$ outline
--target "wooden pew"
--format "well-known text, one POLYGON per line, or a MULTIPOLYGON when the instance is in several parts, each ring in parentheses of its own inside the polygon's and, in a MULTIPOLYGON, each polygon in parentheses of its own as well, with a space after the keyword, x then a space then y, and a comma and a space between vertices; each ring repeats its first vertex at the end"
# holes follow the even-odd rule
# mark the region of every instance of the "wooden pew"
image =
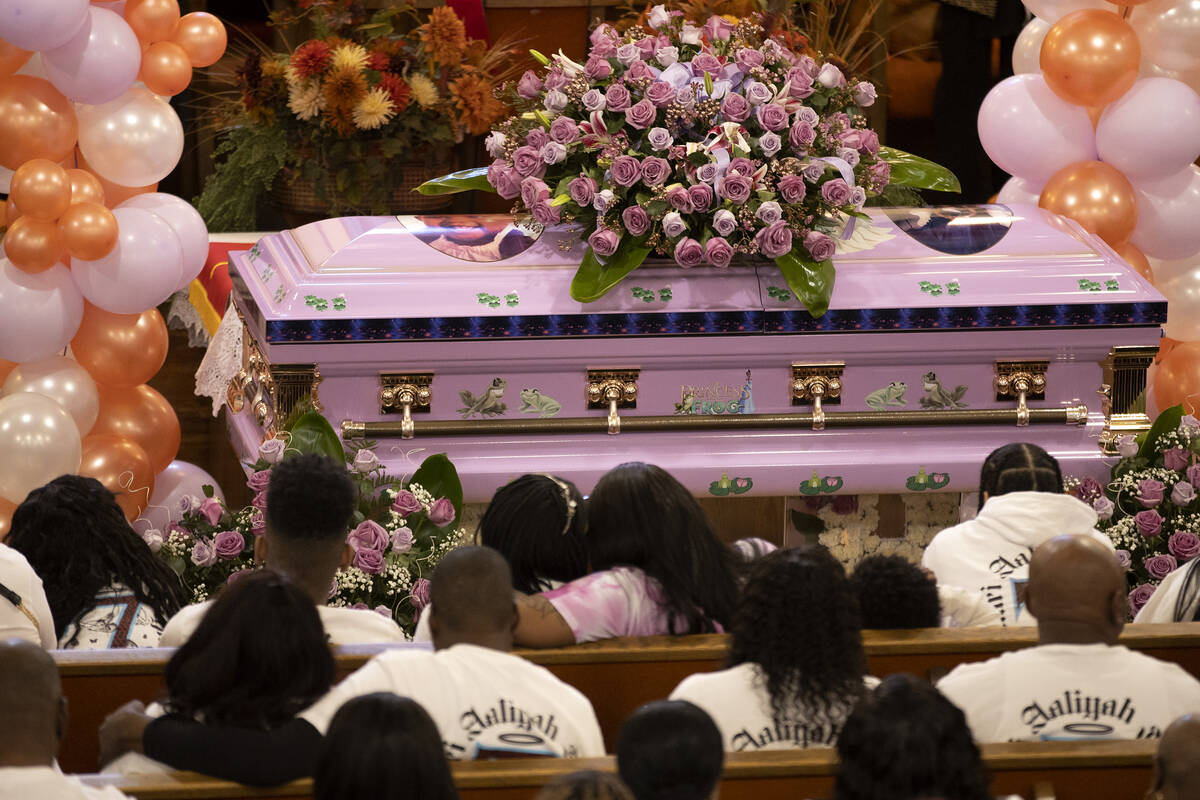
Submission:
MULTIPOLYGON (((667 696, 686 675, 718 669, 726 656, 727 636, 716 634, 679 637, 652 637, 610 640, 554 649, 517 651, 581 690, 593 703, 607 744, 612 747, 621 723, 639 704, 667 696)), ((98 768, 96 732, 105 715, 130 699, 154 700, 162 692, 162 671, 172 651, 165 649, 115 651, 54 651, 71 709, 71 722, 59 761, 68 772, 88 772, 98 768)), ((863 636, 870 672, 881 676, 903 671, 935 679, 958 663, 988 659, 1003 652, 1036 644, 1035 629, 978 628, 974 629, 930 629, 907 631, 865 631, 863 636)), ((1200 622, 1128 626, 1122 636, 1121 643, 1161 659, 1177 663, 1200 678, 1200 622)), ((339 648, 337 658, 340 676, 355 670, 386 645, 362 645, 339 648)))
MULTIPOLYGON (((1100 798, 1142 798, 1151 781, 1152 761, 1157 742, 1058 742, 983 745, 984 762, 993 775, 992 791, 997 795, 1019 794, 1032 800, 1035 786, 1052 786, 1056 800, 1096 800, 1100 798)), ((721 800, 799 800, 831 796, 837 759, 832 749, 818 750, 728 754, 720 790, 721 800)), ((530 800, 540 788, 558 776, 582 769, 616 771, 613 757, 586 759, 543 759, 453 763, 452 769, 462 800, 530 800)), ((120 778, 115 785, 137 800, 198 800, 202 798, 233 800, 262 797, 304 799, 311 797, 311 782, 306 780, 271 789, 257 790, 188 773, 176 773, 166 776, 120 778)))

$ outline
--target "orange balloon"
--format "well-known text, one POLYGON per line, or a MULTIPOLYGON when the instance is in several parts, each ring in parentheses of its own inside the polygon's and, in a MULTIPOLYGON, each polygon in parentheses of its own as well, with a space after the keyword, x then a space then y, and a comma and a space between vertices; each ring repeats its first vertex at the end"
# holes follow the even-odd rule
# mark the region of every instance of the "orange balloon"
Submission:
POLYGON ((222 22, 215 16, 206 12, 193 12, 183 16, 172 40, 185 50, 193 67, 200 68, 210 66, 220 58, 226 49, 227 41, 227 32, 222 22))
POLYGON ((1125 244, 1132 235, 1137 221, 1136 197, 1133 187, 1124 175, 1110 165, 1097 161, 1081 161, 1063 167, 1050 178, 1043 188, 1039 201, 1041 207, 1079 222, 1084 228, 1115 248, 1125 244))
POLYGON ((32 54, 32 52, 20 49, 0 38, 0 77, 6 77, 13 74, 22 67, 32 54))
POLYGON ((1149 261, 1142 251, 1130 243, 1127 243, 1119 247, 1114 248, 1119 256, 1137 272, 1153 284, 1154 280, 1151 266, 1149 261))
POLYGON ((104 191, 99 179, 91 173, 79 168, 71 168, 66 170, 71 186, 71 203, 90 202, 105 205, 104 191))
POLYGON ((180 21, 180 10, 177 0, 128 0, 125 9, 125 20, 143 43, 151 43, 171 39, 175 33, 180 21))
POLYGON ((1171 353, 1171 352, 1183 342, 1164 336, 1160 340, 1159 350, 1154 360, 1155 365, 1159 363, 1171 353))
POLYGON ((78 471, 79 475, 94 478, 116 495, 116 500, 127 520, 132 522, 146 509, 153 494, 155 473, 146 451, 135 442, 121 437, 105 435, 89 435, 83 439, 81 464, 78 471))
POLYGON ((139 187, 130 187, 110 182, 95 172, 76 147, 75 154, 79 167, 95 178, 101 186, 106 205, 110 208, 114 208, 130 198, 140 194, 156 192, 158 188, 158 183, 139 187))
POLYGON ((15 171, 21 164, 35 158, 47 158, 53 161, 61 161, 69 155, 77 140, 78 124, 72 104, 46 80, 26 75, 13 75, 0 80, 0 165, 15 171))
POLYGON ((1129 89, 1137 78, 1141 57, 1141 50, 1137 35, 1131 25, 1113 12, 1099 9, 1085 9, 1062 16, 1047 32, 1040 51, 1040 65, 1047 84, 1058 96, 1070 103, 1086 106, 1103 106, 1117 99, 1129 89))
POLYGON ((165 361, 168 348, 168 334, 166 325, 160 313, 155 308, 131 315, 113 314, 85 302, 81 324, 71 343, 73 356, 88 372, 98 384, 107 386, 134 387, 146 382, 156 374, 165 361))
POLYGON ((10 195, 21 208, 22 213, 35 220, 52 222, 64 213, 71 201, 71 184, 65 169, 55 162, 45 159, 33 159, 21 165, 14 173, 11 180, 10 195))
POLYGON ((119 234, 117 220, 111 211, 98 203, 89 202, 73 203, 58 221, 58 228, 63 246, 71 257, 91 261, 99 259, 111 252, 117 243, 119 234))
POLYGON ((11 529, 12 517, 18 505, 4 498, 0 498, 0 541, 5 540, 11 529))
POLYGON ((17 366, 17 362, 8 361, 4 359, 0 359, 0 386, 2 386, 9 373, 17 366))
POLYGON ((1200 410, 1200 342, 1184 342, 1173 348, 1158 364, 1153 383, 1155 396, 1160 409, 1182 404, 1186 413, 1193 414, 1200 410))
POLYGON ((62 244, 55 222, 36 220, 28 216, 20 216, 7 229, 3 243, 9 261, 17 268, 30 273, 38 273, 49 269, 60 261, 62 254, 62 244))
POLYGON ((165 96, 174 96, 187 88, 192 76, 192 65, 187 52, 179 45, 169 41, 160 41, 151 45, 143 52, 141 70, 138 78, 154 93, 165 96))
POLYGON ((5 201, 5 224, 10 227, 21 216, 21 212, 20 212, 11 196, 5 201))
POLYGON ((112 435, 126 438, 141 446, 150 458, 154 474, 166 468, 176 455, 181 441, 181 429, 176 414, 167 400, 153 388, 143 384, 133 387, 98 386, 100 403, 99 415, 90 435, 112 435))

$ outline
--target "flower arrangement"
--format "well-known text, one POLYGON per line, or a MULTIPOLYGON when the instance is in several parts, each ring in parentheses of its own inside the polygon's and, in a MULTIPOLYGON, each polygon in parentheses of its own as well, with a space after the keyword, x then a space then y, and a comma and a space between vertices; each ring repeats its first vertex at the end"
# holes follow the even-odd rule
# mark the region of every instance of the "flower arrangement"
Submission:
POLYGON ((181 578, 196 602, 204 601, 225 584, 254 569, 253 541, 265 532, 266 497, 272 468, 283 459, 303 452, 343 453, 356 490, 355 512, 346 540, 354 552, 350 566, 337 572, 327 604, 370 609, 392 618, 411 636, 418 612, 428 603, 429 575, 445 553, 469 540, 466 531, 453 525, 462 509, 462 489, 455 468, 443 453, 427 457, 408 480, 387 475, 369 443, 360 443, 348 453, 343 452, 326 420, 311 411, 285 436, 264 441, 246 485, 256 494, 251 506, 232 510, 214 496, 212 487, 204 486, 204 497, 184 496, 176 513, 181 518, 162 533, 151 529, 143 535, 149 545, 181 578))
POLYGON ((1184 416, 1181 407, 1177 406, 1161 412, 1150 431, 1138 440, 1129 435, 1118 441, 1120 460, 1113 466, 1109 483, 1105 487, 1091 477, 1070 481, 1069 491, 1081 500, 1092 505, 1100 519, 1098 528, 1109 536, 1117 549, 1117 556, 1128 573, 1130 613, 1135 615, 1154 593, 1159 582, 1179 566, 1200 554, 1200 421, 1191 416, 1184 416))
POLYGON ((335 215, 355 212, 388 213, 394 188, 400 184, 406 161, 417 153, 444 152, 467 134, 483 134, 508 111, 493 91, 508 75, 509 47, 467 38, 463 22, 449 6, 434 7, 427 15, 406 4, 377 11, 369 19, 353 0, 301 0, 299 7, 272 14, 272 23, 285 30, 301 22, 311 25, 317 35, 288 52, 273 52, 264 45, 249 51, 233 79, 233 89, 224 105, 222 126, 229 134, 215 154, 223 157, 197 203, 211 230, 256 230, 255 212, 259 200, 279 175, 306 180, 335 215))
MULTIPOLYGON (((621 33, 604 23, 592 31, 590 52, 582 65, 559 53, 550 58, 533 53, 546 67, 542 74, 526 71, 515 86, 515 114, 496 126, 485 142, 493 163, 486 169, 486 184, 539 224, 569 223, 577 226, 588 247, 570 291, 582 303, 598 299, 651 254, 672 258, 680 267, 728 267, 735 259, 757 256, 773 259, 796 294, 815 316, 826 311, 835 278, 832 260, 840 238, 849 236, 867 201, 893 182, 930 188, 954 177, 929 162, 883 148, 861 112, 877 98, 873 84, 848 77, 835 63, 802 49, 803 38, 765 31, 761 14, 734 21, 714 15, 701 27, 661 5, 651 8, 644 25, 633 25, 621 33)), ((479 173, 463 172, 426 185, 429 192, 482 188, 479 173)))

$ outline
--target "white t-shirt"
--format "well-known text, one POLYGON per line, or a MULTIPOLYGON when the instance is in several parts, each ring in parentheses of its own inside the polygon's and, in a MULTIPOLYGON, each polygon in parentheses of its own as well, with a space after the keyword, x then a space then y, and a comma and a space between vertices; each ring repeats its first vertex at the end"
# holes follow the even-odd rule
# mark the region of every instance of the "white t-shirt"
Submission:
POLYGON ((938 591, 941 614, 941 627, 947 628, 999 626, 999 615, 982 594, 978 592, 947 584, 938 584, 938 591))
MULTIPOLYGON (((691 675, 683 680, 670 695, 670 699, 690 701, 708 712, 720 730, 727 752, 833 747, 850 708, 834 709, 830 719, 807 719, 797 716, 779 724, 775 723, 766 686, 759 667, 751 663, 744 663, 721 671, 691 675)), ((864 684, 869 691, 880 682, 876 677, 864 676, 864 684)))
POLYGON ((483 750, 569 757, 591 757, 604 755, 603 737, 589 699, 542 667, 510 653, 462 643, 434 652, 410 650, 387 651, 377 656, 336 686, 327 695, 299 715, 324 734, 338 708, 351 698, 374 692, 393 692, 419 702, 435 721, 442 736, 447 758, 464 760, 476 758, 483 750))
POLYGON ((937 684, 937 688, 963 710, 977 742, 1095 739, 1159 739, 1168 725, 1182 714, 1200 712, 1200 683, 1179 665, 1159 660, 1127 648, 1102 644, 1048 644, 1006 653, 985 662, 958 665, 937 684))
POLYGON ((85 800, 119 800, 129 797, 112 786, 98 787, 88 787, 74 777, 65 775, 55 766, 39 767, 10 767, 0 768, 0 800, 85 800))
POLYGON ((974 519, 946 529, 937 534, 925 550, 921 564, 934 572, 939 583, 960 587, 980 594, 994 610, 993 617, 973 624, 1034 625, 1036 621, 1019 600, 1019 593, 1028 579, 1028 565, 1033 549, 1055 536, 1066 534, 1091 535, 1112 550, 1113 545, 1107 536, 1095 530, 1097 515, 1090 506, 1066 494, 1026 491, 990 497, 974 519))
POLYGON ((0 544, 0 582, 18 595, 37 621, 36 625, 15 605, 7 599, 0 597, 0 640, 16 638, 38 644, 47 649, 57 648, 54 623, 41 580, 22 554, 4 544, 0 544))
MULTIPOLYGON (((406 640, 402 629, 391 619, 371 610, 320 605, 317 610, 331 645, 339 645, 402 642, 406 640)), ((190 637, 202 619, 212 601, 186 606, 169 620, 162 633, 160 647, 179 647, 190 637)))
POLYGON ((59 648, 68 649, 150 648, 158 646, 163 627, 158 621, 154 609, 138 601, 135 595, 124 584, 112 584, 99 592, 96 597, 96 605, 67 626, 59 640, 59 648))
MULTIPOLYGON (((1192 618, 1188 616, 1180 620, 1175 619, 1176 604, 1187 581, 1189 569, 1200 569, 1200 563, 1188 562, 1174 570, 1163 579, 1153 594, 1134 619, 1134 623, 1170 623, 1178 621, 1191 622, 1192 618)), ((1189 599, 1189 606, 1196 601, 1189 599)), ((1185 615, 1190 608, 1184 608, 1185 615)))

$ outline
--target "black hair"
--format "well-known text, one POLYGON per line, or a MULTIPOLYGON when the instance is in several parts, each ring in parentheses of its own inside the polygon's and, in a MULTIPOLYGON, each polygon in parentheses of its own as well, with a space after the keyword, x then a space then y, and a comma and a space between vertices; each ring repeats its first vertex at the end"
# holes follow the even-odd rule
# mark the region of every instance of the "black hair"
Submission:
POLYGON ((288 721, 328 691, 336 675, 335 664, 319 614, 310 596, 286 578, 267 569, 243 575, 221 590, 187 641, 174 654, 165 668, 166 711, 202 720, 207 723, 268 730, 288 721))
POLYGON ((714 632, 713 619, 728 629, 737 599, 738 583, 733 553, 717 536, 699 504, 677 480, 657 466, 632 461, 618 466, 600 478, 589 501, 588 551, 591 570, 600 571, 619 566, 637 567, 659 584, 668 616, 668 630, 671 634, 714 632))
POLYGON ((753 663, 759 666, 776 722, 812 717, 832 725, 837 724, 864 693, 866 662, 861 640, 859 609, 849 588, 843 565, 822 547, 779 550, 756 561, 737 608, 731 633, 729 664, 753 663))
POLYGON ((592 770, 580 770, 556 778, 544 786, 535 797, 535 800, 634 800, 632 793, 619 777, 611 773, 592 770))
POLYGON ((871 555, 859 562, 849 580, 851 589, 857 600, 862 617, 862 626, 867 629, 906 629, 939 627, 941 618, 940 602, 936 582, 920 567, 898 555, 871 555))
POLYGON ((659 700, 641 706, 622 724, 616 750, 618 772, 637 800, 707 800, 712 794, 723 769, 724 749, 720 732, 709 715, 695 704, 681 700, 659 700))
POLYGON ((1039 446, 1029 443, 1012 443, 996 449, 987 456, 981 468, 979 506, 981 510, 987 497, 993 497, 1012 492, 1033 491, 1063 493, 1063 479, 1058 461, 1039 446))
POLYGON ((313 800, 340 800, 353 798, 435 800, 457 800, 458 796, 444 752, 442 737, 426 710, 414 700, 383 691, 355 697, 339 707, 329 726, 314 774, 313 800))
POLYGON ((514 589, 526 594, 533 594, 552 588, 550 581, 567 582, 587 574, 586 532, 587 516, 584 499, 572 482, 545 475, 528 474, 517 478, 497 490, 480 520, 477 538, 479 544, 499 551, 510 564, 514 589))
POLYGON ((491 633, 512 629, 516 613, 508 564, 500 554, 490 548, 475 546, 465 546, 450 550, 438 563, 430 579, 430 612, 444 631, 491 633))
POLYGON ((834 800, 913 800, 935 797, 945 800, 990 800, 989 779, 962 711, 936 689, 912 675, 895 674, 887 677, 873 692, 863 699, 846 721, 836 745, 840 763, 834 785, 834 800))
POLYGON ((270 532, 292 540, 340 541, 345 539, 349 521, 354 510, 355 489, 344 464, 339 464, 329 457, 317 454, 303 454, 285 458, 271 470, 267 492, 266 523, 270 532))
POLYGON ((189 601, 188 595, 177 574, 156 556, 129 525, 112 492, 93 478, 66 474, 31 492, 14 512, 7 544, 22 553, 42 580, 54 621, 56 636, 61 637, 70 624, 96 606, 98 593, 114 583, 128 588, 139 602, 152 609, 158 623, 163 624, 189 601))

